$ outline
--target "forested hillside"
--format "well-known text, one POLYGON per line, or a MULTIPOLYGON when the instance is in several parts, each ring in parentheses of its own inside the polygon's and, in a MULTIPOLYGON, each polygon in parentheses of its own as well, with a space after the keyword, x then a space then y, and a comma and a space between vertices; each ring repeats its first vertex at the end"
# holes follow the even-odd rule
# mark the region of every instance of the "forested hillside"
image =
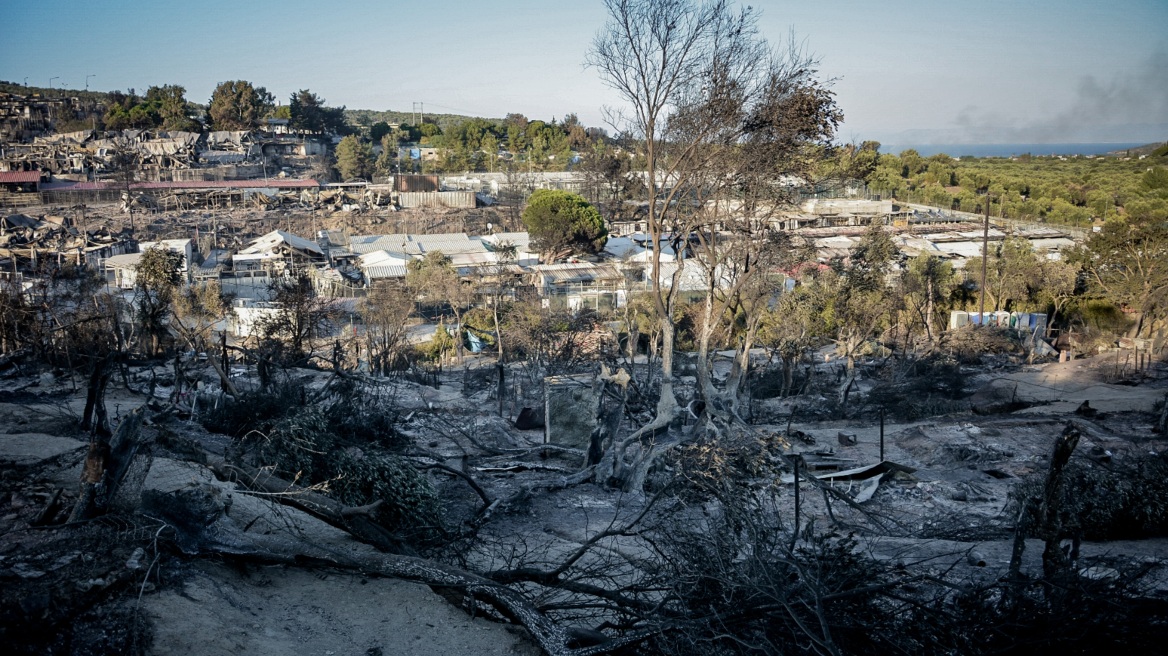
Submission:
POLYGON ((871 165, 866 179, 873 192, 912 202, 917 202, 969 212, 983 212, 985 195, 988 188, 993 215, 1070 225, 1085 226, 1091 221, 1130 215, 1168 217, 1168 150, 1161 148, 1147 157, 1038 157, 957 159, 941 154, 926 158, 909 149, 898 154, 880 154, 871 165))

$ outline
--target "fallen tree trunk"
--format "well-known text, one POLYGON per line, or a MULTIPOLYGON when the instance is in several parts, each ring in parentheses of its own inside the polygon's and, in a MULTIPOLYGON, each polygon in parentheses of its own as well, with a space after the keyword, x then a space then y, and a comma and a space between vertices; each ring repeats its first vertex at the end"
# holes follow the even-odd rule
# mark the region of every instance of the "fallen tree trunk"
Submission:
POLYGON ((390 529, 375 521, 372 516, 379 503, 358 507, 347 506, 332 498, 277 477, 265 470, 258 470, 242 465, 228 463, 221 459, 213 459, 207 464, 220 480, 235 482, 248 490, 266 495, 274 501, 295 508, 348 533, 380 550, 392 553, 413 553, 404 541, 390 529))
MULTIPOLYGON (((305 545, 263 535, 253 535, 235 525, 211 486, 167 494, 159 493, 144 499, 144 514, 173 528, 175 537, 184 553, 220 556, 266 564, 277 563, 299 567, 311 564, 356 570, 369 575, 391 577, 426 585, 433 588, 458 590, 508 620, 524 627, 543 651, 554 656, 589 656, 606 653, 640 641, 660 631, 655 629, 643 630, 616 637, 560 625, 543 613, 517 589, 460 568, 411 555, 352 552, 342 556, 327 550, 305 549, 305 545), (589 645, 580 647, 584 632, 590 637, 589 645)), ((332 524, 361 514, 319 494, 303 490, 293 494, 273 494, 264 498, 270 501, 293 505, 332 524)), ((238 478, 256 472, 221 462, 212 464, 217 474, 238 478)), ((274 490, 282 486, 272 477, 253 477, 253 486, 274 490)))

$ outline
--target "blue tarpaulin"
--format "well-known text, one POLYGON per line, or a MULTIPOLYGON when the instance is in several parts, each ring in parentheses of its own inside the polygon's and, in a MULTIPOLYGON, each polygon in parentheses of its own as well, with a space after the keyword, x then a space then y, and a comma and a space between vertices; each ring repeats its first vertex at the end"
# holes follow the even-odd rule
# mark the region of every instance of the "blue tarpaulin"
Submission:
POLYGON ((484 345, 482 339, 474 333, 470 331, 467 331, 467 339, 470 352, 476 354, 481 353, 484 345))

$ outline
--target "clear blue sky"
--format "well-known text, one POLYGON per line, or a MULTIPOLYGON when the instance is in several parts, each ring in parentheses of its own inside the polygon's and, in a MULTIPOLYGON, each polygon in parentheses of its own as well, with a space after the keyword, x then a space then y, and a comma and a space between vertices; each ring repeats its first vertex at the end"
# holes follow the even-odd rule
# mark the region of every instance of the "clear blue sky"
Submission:
MULTIPOLYGON (((91 89, 106 90, 174 83, 186 86, 189 99, 205 103, 217 82, 242 78, 267 88, 283 101, 298 88, 309 88, 335 106, 406 111, 421 101, 426 110, 500 117, 511 111, 545 120, 575 111, 587 125, 603 125, 601 108, 617 99, 582 62, 591 39, 606 19, 600 0, 433 0, 429 2, 200 0, 184 4, 142 0, 4 1, 0 22, 0 79, 40 86, 84 87, 88 73, 91 89)), ((762 31, 777 42, 793 31, 820 60, 823 76, 836 78, 834 89, 846 117, 842 140, 878 139, 886 143, 968 143, 1168 140, 1168 0, 868 0, 760 1, 762 31)))

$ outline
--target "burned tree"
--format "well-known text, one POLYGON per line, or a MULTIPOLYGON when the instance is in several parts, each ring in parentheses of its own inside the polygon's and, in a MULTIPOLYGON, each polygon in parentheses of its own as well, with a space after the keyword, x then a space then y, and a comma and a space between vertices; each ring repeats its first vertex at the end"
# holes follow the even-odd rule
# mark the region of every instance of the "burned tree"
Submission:
POLYGON ((327 301, 316 295, 311 278, 304 272, 295 277, 279 280, 270 286, 269 292, 278 309, 276 313, 262 321, 260 326, 266 347, 261 350, 269 353, 267 357, 261 355, 261 359, 282 361, 286 364, 302 364, 308 362, 313 354, 315 339, 322 336, 331 324, 333 312, 327 301))
POLYGON ((366 332, 370 371, 384 375, 395 367, 407 344, 407 324, 415 309, 415 304, 408 291, 401 287, 379 285, 370 290, 360 309, 366 332))
POLYGON ((627 489, 637 489, 660 447, 641 447, 641 438, 666 428, 681 409, 674 395, 673 356, 678 329, 673 313, 678 301, 679 282, 687 266, 702 267, 713 292, 732 257, 739 273, 717 308, 712 303, 704 314, 710 322, 724 322, 732 306, 740 309, 744 291, 763 267, 754 267, 750 253, 732 253, 712 242, 714 234, 730 226, 743 247, 755 242, 768 214, 784 202, 781 176, 809 171, 821 145, 827 144, 841 118, 831 93, 817 78, 814 60, 793 47, 785 52, 774 51, 757 32, 757 14, 749 8, 740 10, 726 2, 693 3, 668 0, 607 0, 609 22, 595 38, 588 61, 629 106, 627 113, 613 112, 613 127, 638 139, 646 170, 646 222, 652 247, 650 296, 661 334, 661 376, 655 419, 612 446, 599 477, 627 489), (667 240, 676 252, 689 247, 689 236, 695 233, 706 259, 679 265, 667 274, 660 255, 667 240))

